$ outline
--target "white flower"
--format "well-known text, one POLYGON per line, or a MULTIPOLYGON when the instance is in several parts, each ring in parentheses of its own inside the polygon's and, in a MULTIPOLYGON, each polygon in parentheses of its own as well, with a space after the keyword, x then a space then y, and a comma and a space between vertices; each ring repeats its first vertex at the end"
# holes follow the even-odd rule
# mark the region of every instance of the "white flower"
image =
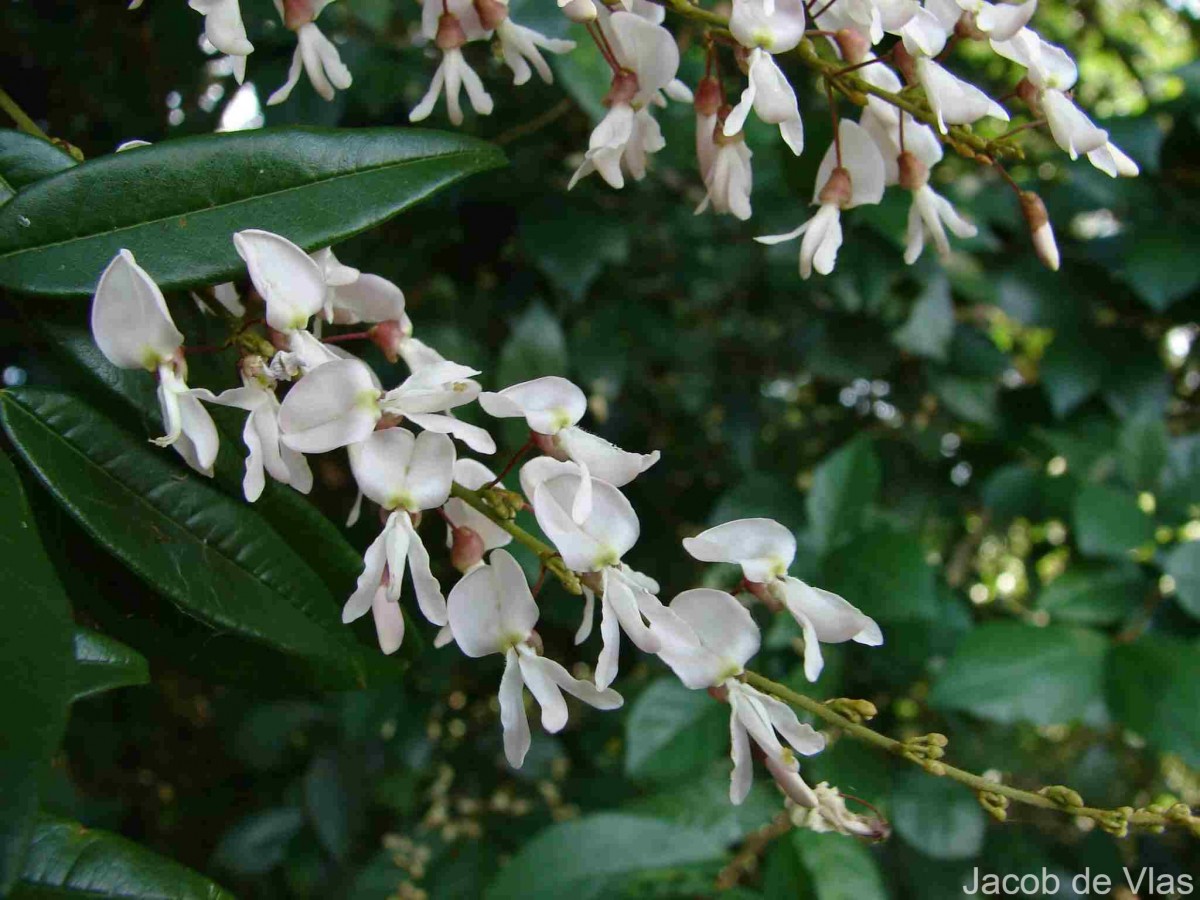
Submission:
POLYGON ((1038 101, 1056 143, 1074 160, 1080 155, 1104 148, 1108 143, 1108 132, 1095 126, 1088 116, 1080 110, 1064 92, 1052 88, 1040 91, 1038 101))
POLYGON ((1114 144, 1108 142, 1105 146, 1088 152, 1089 162, 1098 169, 1113 177, 1136 177, 1140 170, 1136 163, 1114 144))
POLYGON ((203 15, 205 20, 205 37, 217 50, 234 58, 234 74, 239 85, 244 79, 246 58, 255 49, 248 39, 239 8, 239 0, 189 0, 188 6, 203 15))
POLYGON ((409 115, 410 122, 421 122, 430 116, 440 95, 445 91, 448 118, 453 125, 461 125, 464 120, 460 99, 460 91, 464 86, 474 111, 480 115, 489 115, 494 109, 493 100, 484 87, 478 75, 466 61, 459 47, 443 49, 443 57, 434 75, 427 93, 409 115))
POLYGON ((1078 77, 1078 69, 1070 55, 1062 48, 1042 40, 1032 29, 1026 27, 1021 29, 1008 41, 991 40, 990 44, 994 52, 1027 68, 1026 78, 1038 88, 1066 91, 1073 87, 1078 77))
POLYGON ((539 47, 555 54, 564 54, 574 49, 576 45, 574 41, 549 38, 533 29, 514 23, 510 18, 506 18, 495 28, 495 33, 500 42, 502 56, 507 66, 513 71, 513 85, 522 85, 529 81, 531 74, 531 64, 543 81, 548 84, 553 82, 553 73, 539 51, 539 47))
POLYGON ((411 514, 443 505, 449 497, 455 455, 453 443, 446 436, 424 431, 418 438, 404 428, 391 428, 372 433, 366 440, 350 448, 351 469, 363 494, 391 512, 381 533, 364 554, 364 570, 343 610, 343 622, 350 623, 372 609, 382 651, 389 654, 399 648, 404 634, 404 619, 398 605, 406 563, 411 570, 418 605, 426 619, 436 625, 447 625, 446 602, 430 567, 429 555, 412 523, 411 514))
POLYGON ((182 350, 183 336, 174 323, 160 289, 128 250, 121 249, 100 276, 91 310, 91 331, 99 349, 112 364, 122 369, 144 369, 156 373, 158 380, 157 394, 167 434, 153 441, 159 446, 173 446, 191 467, 202 474, 211 476, 219 441, 215 425, 200 401, 213 401, 214 397, 209 390, 188 388, 182 350))
POLYGON ((314 21, 331 0, 291 0, 285 6, 282 0, 275 0, 276 7, 286 27, 296 33, 298 42, 285 83, 268 98, 267 105, 275 105, 286 101, 299 80, 302 67, 317 93, 325 100, 332 101, 336 89, 344 90, 350 87, 353 76, 342 62, 337 48, 319 29, 314 21))
POLYGON ((743 47, 752 48, 760 47, 771 53, 783 53, 795 48, 803 37, 806 23, 805 7, 802 0, 734 0, 729 22, 729 29, 733 36, 743 47))
POLYGON ((802 628, 805 640, 804 663, 806 678, 816 681, 824 665, 818 642, 838 643, 850 640, 870 646, 877 646, 883 643, 882 633, 874 621, 838 595, 814 587, 786 574, 796 551, 796 540, 789 530, 773 520, 757 518, 736 520, 713 528, 683 542, 685 550, 696 559, 707 562, 735 563, 741 566, 746 580, 753 585, 765 585, 771 597, 784 605, 802 628))
POLYGON ((260 497, 265 485, 265 473, 307 495, 313 485, 313 476, 304 457, 281 441, 278 421, 280 405, 274 391, 274 383, 265 375, 243 371, 243 387, 226 390, 215 398, 216 403, 246 410, 248 414, 243 429, 243 440, 249 452, 246 460, 243 489, 247 502, 254 502, 260 497))
POLYGON ((949 25, 934 12, 927 8, 921 6, 898 30, 905 50, 912 56, 917 58, 938 56, 945 48, 949 34, 953 29, 953 24, 949 25))
POLYGON ((796 229, 787 233, 755 238, 761 243, 771 245, 803 236, 800 253, 800 274, 806 280, 814 269, 821 274, 829 274, 833 269, 843 239, 839 211, 861 205, 879 203, 883 196, 885 171, 882 156, 868 133, 856 123, 843 119, 839 124, 841 166, 838 162, 837 145, 831 145, 818 170, 813 202, 820 204, 818 212, 796 229))
POLYGON ((734 764, 730 789, 731 803, 742 804, 752 785, 753 773, 749 742, 751 738, 760 747, 771 775, 790 798, 803 806, 815 806, 818 798, 801 778, 795 752, 810 756, 824 749, 825 738, 806 724, 801 724, 792 708, 740 681, 737 677, 759 648, 761 634, 747 611, 730 595, 722 591, 703 588, 681 592, 668 607, 682 624, 683 638, 666 639, 659 654, 689 689, 724 687, 730 707, 731 754, 734 764))
POLYGON ((611 14, 603 13, 598 21, 622 69, 613 78, 612 87, 606 100, 610 109, 591 134, 584 160, 569 182, 569 189, 594 170, 611 186, 618 189, 624 186, 623 165, 636 180, 644 177, 647 169, 647 155, 661 150, 665 145, 660 128, 647 108, 674 79, 679 65, 679 52, 671 33, 656 23, 634 13, 619 11, 611 14))
POLYGON ((556 376, 547 376, 511 386, 499 392, 484 392, 479 396, 480 404, 489 415, 500 418, 524 417, 532 432, 552 439, 538 442, 539 446, 562 459, 569 459, 583 466, 585 480, 589 474, 620 488, 659 461, 659 451, 643 454, 626 451, 576 425, 587 410, 587 400, 582 390, 567 379, 556 376))
POLYGON ((1053 271, 1058 271, 1060 264, 1060 257, 1052 227, 1044 204, 1039 195, 1031 191, 1021 191, 1019 195, 1020 208, 1030 232, 1035 251, 1043 264, 1053 271))
POLYGON ((919 258, 923 250, 926 236, 932 240, 938 255, 944 259, 949 256, 950 246, 944 230, 948 227, 958 238, 971 238, 977 234, 977 228, 957 212, 949 201, 934 191, 926 183, 913 190, 913 198, 908 217, 906 235, 905 263, 911 265, 919 258))
MULTIPOLYGON (((621 629, 643 652, 656 653, 665 635, 672 635, 679 620, 655 597, 659 585, 622 563, 621 558, 636 542, 640 528, 637 516, 627 499, 611 484, 595 479, 588 481, 569 470, 554 475, 555 466, 572 466, 550 460, 535 459, 522 468, 522 484, 528 495, 530 490, 538 524, 560 553, 566 566, 576 572, 600 574, 602 648, 595 672, 596 686, 606 688, 616 676, 621 629), (577 516, 578 496, 587 484, 591 493, 585 517, 577 516), (526 470, 539 473, 534 478, 526 470)), ((595 592, 586 585, 584 618, 576 637, 576 644, 585 640, 591 632, 595 592)))
POLYGON ((619 708, 624 699, 612 689, 599 689, 570 675, 560 664, 538 655, 528 641, 538 618, 538 611, 521 568, 505 550, 495 550, 491 556, 491 563, 480 566, 463 577, 452 590, 448 599, 448 618, 455 641, 466 655, 475 658, 493 654, 505 655, 505 668, 499 691, 499 698, 506 759, 515 769, 521 766, 531 743, 530 732, 523 701, 523 688, 528 687, 541 707, 542 726, 547 732, 556 733, 567 725, 568 711, 562 692, 567 692, 594 707, 603 710, 619 708))
POLYGON ((1023 4, 993 3, 984 0, 957 0, 958 5, 965 11, 973 13, 976 27, 994 41, 1006 41, 1011 39, 1029 22, 1037 7, 1037 0, 1028 0, 1023 4))
MULTIPOLYGON (((450 526, 470 528, 482 539, 485 552, 506 546, 511 542, 512 536, 489 518, 460 499, 452 497, 442 507, 450 526)), ((493 482, 495 474, 483 464, 473 459, 460 458, 454 463, 453 476, 454 482, 472 490, 477 490, 493 482)), ((451 539, 448 527, 447 547, 451 539)), ((502 481, 497 487, 503 487, 502 481)))
POLYGON ((739 102, 730 112, 725 121, 724 134, 730 138, 743 130, 746 119, 752 107, 759 119, 766 123, 778 125, 782 137, 794 154, 800 155, 804 145, 803 127, 794 92, 790 83, 769 52, 761 48, 754 48, 749 55, 749 84, 742 94, 739 102))
POLYGON ((855 815, 847 809, 845 800, 838 790, 825 782, 821 782, 813 789, 817 802, 815 806, 807 807, 797 805, 789 807, 790 817, 795 826, 820 833, 837 833, 876 840, 886 837, 890 830, 886 824, 873 817, 855 815))
POLYGON ((752 168, 751 163, 752 153, 740 132, 731 139, 722 133, 716 142, 711 164, 704 173, 706 196, 696 209, 696 215, 704 212, 710 204, 718 214, 731 214, 743 222, 751 217, 752 168))
POLYGON ((932 59, 922 56, 916 59, 916 75, 924 90, 941 132, 947 133, 947 124, 970 124, 984 117, 992 117, 1005 121, 1009 121, 1009 114, 1000 105, 979 89, 953 75, 932 59))
POLYGON ((245 262, 252 282, 265 303, 267 326, 284 333, 305 329, 311 317, 321 311, 325 303, 327 286, 322 267, 298 246, 280 235, 252 228, 233 234, 233 242, 238 253, 245 262))

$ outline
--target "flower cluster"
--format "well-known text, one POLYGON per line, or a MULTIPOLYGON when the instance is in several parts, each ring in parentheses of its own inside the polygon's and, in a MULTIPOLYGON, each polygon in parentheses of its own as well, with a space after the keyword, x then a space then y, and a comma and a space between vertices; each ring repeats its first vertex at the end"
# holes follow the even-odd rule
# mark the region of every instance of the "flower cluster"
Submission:
MULTIPOLYGON (((911 195, 904 259, 914 264, 929 241, 943 259, 951 252, 947 231, 960 238, 974 237, 977 229, 930 186, 930 170, 941 161, 952 126, 970 126, 986 118, 1007 122, 1011 115, 1004 105, 951 72, 944 60, 959 41, 978 41, 1025 71, 1005 100, 1023 103, 1033 119, 1016 130, 1046 125, 1053 140, 1074 160, 1081 155, 1110 176, 1135 176, 1139 169, 1071 99, 1079 70, 1064 49, 1043 40, 1029 26, 1037 0, 1014 4, 974 0, 733 0, 726 30, 710 30, 719 17, 704 13, 708 65, 694 92, 676 78, 680 56, 674 35, 664 26, 665 6, 646 0, 558 0, 564 15, 585 27, 612 75, 604 114, 568 187, 594 172, 615 189, 646 175, 649 157, 666 145, 653 111, 671 100, 693 103, 696 116, 696 156, 705 194, 696 213, 709 209, 745 220, 751 218, 752 155, 743 131, 749 114, 778 128, 785 145, 798 157, 804 150, 804 129, 793 84, 779 60, 803 47, 806 59, 819 59, 835 121, 838 117, 835 91, 865 104, 857 123, 841 120, 819 169, 812 195, 818 212, 790 233, 757 238, 769 244, 801 237, 800 275, 832 272, 842 240, 841 211, 880 202, 886 187, 897 186, 911 195), (736 104, 727 103, 718 40, 731 41, 734 61, 747 80, 736 104), (902 90, 929 111, 918 118, 900 96, 902 90), (813 40, 828 43, 823 60, 813 40)), ((511 69, 515 86, 528 82, 534 70, 547 84, 554 80, 542 50, 559 55, 575 49, 574 41, 554 39, 512 21, 507 0, 422 0, 420 35, 442 54, 426 94, 408 115, 413 123, 428 119, 443 93, 449 121, 462 125, 461 89, 478 115, 491 114, 494 101, 462 50, 468 42, 496 40, 499 57, 511 69)), ((298 42, 287 81, 267 100, 272 104, 287 99, 303 68, 317 92, 328 100, 352 81, 334 46, 314 22, 330 0, 273 0, 285 26, 296 33, 298 42)), ((205 36, 215 47, 233 57, 239 81, 251 50, 236 0, 188 0, 205 17, 205 36)), ((1014 186, 1038 256, 1053 270, 1060 264, 1054 235, 1040 197, 1014 186)), ((987 154, 969 153, 982 163, 996 162, 987 154)))
POLYGON ((342 611, 345 623, 372 613, 380 649, 389 655, 401 647, 407 626, 402 601, 406 571, 420 615, 440 630, 435 645, 455 644, 468 657, 505 656, 499 699, 506 758, 520 767, 531 742, 523 689, 537 700, 544 729, 555 733, 567 724, 565 692, 598 709, 614 709, 624 702, 615 689, 622 635, 644 652, 657 655, 689 689, 706 689, 729 704, 733 767, 730 798, 740 804, 752 785, 752 745, 779 786, 793 803, 817 810, 822 798, 801 779, 797 757, 822 751, 825 738, 800 720, 791 708, 743 680, 744 667, 759 649, 760 633, 746 603, 788 611, 804 635, 804 672, 814 681, 822 670, 821 643, 852 641, 874 646, 883 642, 877 623, 845 600, 787 575, 797 544, 788 529, 768 519, 743 519, 718 526, 682 542, 685 550, 700 561, 738 564, 744 575, 742 599, 712 588, 686 590, 664 604, 656 581, 624 561, 640 537, 640 518, 621 489, 657 464, 661 454, 627 451, 580 427, 588 405, 582 389, 562 377, 543 377, 490 392, 483 391, 476 370, 446 359, 415 337, 401 290, 389 281, 343 265, 328 248, 311 255, 282 236, 251 229, 232 236, 254 289, 241 299, 229 284, 212 294, 239 324, 236 337, 242 386, 219 393, 187 385, 187 349, 158 286, 127 249, 119 252, 99 279, 91 310, 93 337, 110 363, 155 374, 167 434, 154 443, 173 447, 194 470, 212 475, 219 434, 205 404, 245 409, 245 498, 252 503, 263 493, 266 475, 306 493, 314 481, 306 456, 345 448, 359 495, 355 519, 364 500, 379 506, 382 527, 364 555, 362 572, 342 611), (585 608, 574 642, 583 643, 593 630, 598 602, 601 650, 589 678, 578 678, 544 655, 536 626, 540 611, 524 572, 506 548, 511 539, 504 515, 484 515, 477 500, 490 492, 513 508, 529 507, 557 552, 555 564, 581 584, 585 608), (494 454, 496 445, 486 430, 457 418, 454 412, 476 401, 491 417, 523 419, 530 438, 505 471, 533 448, 541 451, 519 469, 520 494, 504 490, 488 465, 460 453, 494 454), (463 575, 446 593, 435 572, 420 522, 432 510, 446 521, 450 562, 463 575), (368 365, 340 347, 343 338, 370 339, 393 360, 403 359, 411 374, 387 389, 368 365), (321 324, 371 324, 366 332, 320 339, 321 324), (255 329, 260 302, 264 335, 255 329))

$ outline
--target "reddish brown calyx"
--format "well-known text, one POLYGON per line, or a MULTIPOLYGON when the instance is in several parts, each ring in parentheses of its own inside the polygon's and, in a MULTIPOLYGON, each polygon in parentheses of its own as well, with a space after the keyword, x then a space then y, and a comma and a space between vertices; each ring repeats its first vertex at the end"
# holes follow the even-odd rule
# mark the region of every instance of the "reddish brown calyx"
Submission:
POLYGON ((720 83, 717 79, 707 76, 698 82, 694 97, 694 107, 696 114, 704 116, 711 116, 717 114, 722 105, 723 93, 720 83))
POLYGON ((723 685, 708 687, 707 691, 710 696, 719 702, 724 703, 728 703, 728 689, 723 685))
POLYGON ((478 533, 471 528, 459 526, 452 529, 452 543, 450 555, 452 564, 459 572, 464 574, 472 569, 482 561, 485 550, 484 542, 478 533))
POLYGON ((1019 99, 1024 102, 1034 115, 1041 115, 1041 110, 1039 99, 1039 90, 1033 83, 1026 78, 1022 78, 1016 87, 1014 92, 1019 99))
POLYGON ((838 166, 833 171, 818 196, 819 203, 823 205, 833 205, 839 208, 846 208, 852 200, 852 181, 850 173, 845 167, 838 166))
POLYGON ((530 431, 530 439, 534 446, 544 454, 561 462, 566 462, 569 458, 565 452, 559 445, 555 436, 530 431))
POLYGON ((733 108, 728 104, 723 104, 718 111, 714 128, 713 141, 716 146, 727 146, 745 141, 742 129, 731 135, 726 135, 725 130, 726 119, 733 108))
POLYGON ((904 150, 897 158, 898 170, 898 182, 901 187, 910 191, 916 191, 928 184, 928 167, 912 153, 904 150))
POLYGON ((312 22, 315 18, 311 0, 283 0, 283 19, 285 27, 293 31, 297 31, 303 26, 312 22))
POLYGON ((490 31, 494 30, 510 17, 508 4, 502 0, 473 0, 473 4, 484 29, 490 31))
POLYGON ((368 330, 368 337, 380 350, 390 363, 396 363, 399 357, 399 352, 404 340, 408 338, 408 334, 399 321, 389 320, 377 324, 368 330))
POLYGON ((631 104, 639 89, 639 84, 636 73, 626 69, 621 69, 614 73, 610 89, 603 102, 607 107, 619 104, 631 104))
POLYGON ((982 40, 988 36, 982 31, 978 27, 973 13, 965 12, 956 24, 954 33, 959 40, 982 40))
POLYGON ((838 46, 844 61, 849 64, 857 64, 863 62, 866 58, 871 46, 869 40, 856 29, 844 28, 836 32, 834 38, 838 46))
POLYGON ((1049 217, 1044 203, 1038 194, 1028 190, 1019 192, 1019 199, 1021 211, 1031 232, 1035 232, 1049 223, 1049 217))
POLYGON ((897 43, 892 49, 892 62, 901 73, 909 85, 917 83, 916 68, 916 60, 907 50, 902 43, 897 43))
POLYGON ((452 13, 446 12, 439 17, 437 31, 435 39, 435 44, 440 50, 445 51, 461 48, 467 41, 465 32, 458 17, 452 13))

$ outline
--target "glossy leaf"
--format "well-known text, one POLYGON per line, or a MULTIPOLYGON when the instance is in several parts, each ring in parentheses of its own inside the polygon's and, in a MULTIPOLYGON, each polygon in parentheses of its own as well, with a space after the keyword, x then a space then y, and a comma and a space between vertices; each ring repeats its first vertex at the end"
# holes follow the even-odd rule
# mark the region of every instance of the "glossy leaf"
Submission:
POLYGON ((963 639, 941 673, 930 695, 930 704, 941 709, 961 711, 1004 724, 1025 721, 1045 725, 1096 720, 1096 705, 1101 696, 1108 641, 1096 632, 1059 626, 1039 628, 1014 622, 999 621, 979 625, 963 639))
POLYGON ((658 679, 642 692, 633 703, 626 723, 625 772, 634 779, 668 780, 686 777, 721 755, 728 742, 728 710, 713 702, 706 692, 689 690, 675 678, 658 679))
POLYGON ((896 779, 892 793, 891 820, 898 835, 926 856, 941 860, 965 859, 977 855, 982 848, 985 834, 985 814, 974 795, 967 789, 947 779, 930 777, 926 772, 913 770, 905 773, 896 779))
POLYGON ((1076 498, 1073 512, 1076 542, 1084 555, 1116 559, 1128 559, 1131 551, 1153 540, 1154 528, 1150 518, 1139 508, 1137 498, 1131 493, 1103 485, 1087 485, 1076 498))
POLYGON ((5 672, 3 737, 0 741, 0 895, 13 881, 19 871, 38 805, 37 781, 62 737, 71 685, 63 676, 71 666, 71 612, 68 600, 42 547, 16 469, 7 455, 0 454, 0 507, 6 512, 0 534, 0 571, 5 589, 0 593, 0 610, 5 625, 0 630, 0 671, 5 672))
POLYGON ((73 167, 77 164, 74 158, 48 141, 14 130, 0 129, 0 180, 8 184, 14 191, 18 191, 36 182, 73 167))
POLYGON ((871 444, 866 440, 855 440, 826 458, 814 473, 813 484, 807 499, 807 510, 816 546, 825 551, 832 549, 862 527, 867 509, 878 491, 881 478, 879 463, 871 444))
POLYGON ((118 687, 146 684, 149 680, 149 669, 146 659, 139 653, 113 638, 87 628, 76 627, 74 637, 75 668, 74 673, 74 700, 118 687))
POLYGON ((1178 546, 1171 550, 1164 559, 1164 571, 1175 580, 1176 600, 1194 618, 1200 619, 1200 542, 1192 541, 1178 546))
POLYGON ((229 497, 177 466, 171 451, 161 451, 121 430, 73 397, 52 391, 19 388, 4 395, 0 413, 10 438, 56 498, 92 536, 151 585, 195 617, 217 629, 257 641, 293 657, 313 682, 330 687, 360 686, 368 680, 368 669, 390 671, 372 653, 356 645, 349 630, 341 626, 337 602, 308 566, 254 509, 229 497))
POLYGON ((1045 588, 1038 597, 1038 606, 1050 614, 1053 620, 1075 624, 1108 625, 1117 622, 1144 598, 1148 583, 1138 568, 1131 564, 1111 566, 1076 565, 1070 568, 1045 588))
POLYGON ((29 294, 90 295, 102 270, 121 247, 129 249, 164 290, 223 281, 246 271, 231 241, 232 232, 253 227, 280 233, 308 250, 330 245, 372 227, 466 175, 501 165, 504 156, 494 147, 467 137, 408 129, 337 130, 287 128, 181 138, 92 160, 28 188, 0 209, 0 285, 29 294), (113 197, 137 196, 137 203, 113 203, 113 197))
POLYGON ((234 896, 208 878, 115 834, 88 828, 80 824, 41 816, 35 830, 20 881, 12 896, 18 900, 37 898, 118 898, 122 900, 165 898, 172 900, 234 900, 234 896))
POLYGON ((1148 634, 1134 643, 1118 645, 1114 648, 1106 674, 1106 695, 1115 721, 1145 738, 1159 751, 1178 754, 1188 766, 1200 766, 1200 718, 1195 714, 1200 705, 1200 644, 1148 634))

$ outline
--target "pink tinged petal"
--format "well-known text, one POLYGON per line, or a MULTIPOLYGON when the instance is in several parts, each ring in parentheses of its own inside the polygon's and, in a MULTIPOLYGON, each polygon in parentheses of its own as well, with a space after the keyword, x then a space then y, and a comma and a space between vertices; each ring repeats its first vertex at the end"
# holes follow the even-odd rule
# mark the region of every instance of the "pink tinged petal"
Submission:
POLYGON ((432 572, 429 554, 407 515, 402 514, 401 526, 407 529, 409 535, 408 554, 409 565, 419 608, 427 620, 435 625, 442 626, 448 623, 446 600, 441 591, 440 584, 432 572))
POLYGON ((128 250, 120 250, 100 276, 91 310, 91 328, 93 337, 103 354, 112 364, 121 368, 155 370, 162 362, 171 358, 183 343, 184 337, 174 325, 161 291, 128 250))
POLYGON ((387 599, 386 592, 381 586, 376 592, 372 601, 372 610, 377 636, 381 651, 388 656, 397 651, 401 646, 405 631, 405 622, 403 613, 398 603, 387 599))
POLYGON ((401 289, 389 280, 373 274, 363 274, 354 281, 336 288, 333 302, 336 321, 343 323, 401 321, 405 315, 405 298, 401 289))
POLYGON ((726 671, 725 677, 738 673, 759 650, 761 637, 757 626, 747 609, 728 593, 714 589, 700 588, 682 592, 671 601, 670 609, 691 628, 700 644, 719 658, 726 671))
POLYGON ((277 105, 286 101, 295 87, 298 83, 303 64, 302 50, 299 43, 295 50, 285 83, 268 97, 267 106, 277 105))
POLYGON ((643 454, 626 451, 599 437, 576 426, 563 428, 558 435, 558 443, 572 460, 587 467, 592 476, 619 488, 630 482, 638 475, 657 463, 661 455, 659 451, 643 454))
POLYGON ((731 747, 731 756, 734 766, 731 774, 730 795, 731 804, 739 805, 746 799, 753 782, 753 768, 749 738, 746 730, 739 720, 737 714, 731 710, 730 723, 731 747))
MULTIPOLYGON (((445 71, 447 64, 444 56, 442 61, 436 69, 428 90, 418 105, 411 110, 409 116, 410 122, 419 122, 428 118, 432 113, 445 82, 445 71)), ((431 8, 433 4, 425 4, 426 8, 431 8)))
POLYGON ((309 372, 292 387, 281 406, 279 423, 284 443, 296 451, 304 453, 320 453, 365 440, 371 435, 380 416, 379 395, 370 369, 359 360, 337 360, 325 364, 309 372))
POLYGON ((803 615, 811 622, 819 640, 826 643, 837 643, 851 640, 871 646, 881 645, 883 641, 882 633, 874 621, 840 596, 828 591, 812 587, 798 579, 789 577, 784 580, 784 601, 792 615, 803 615))
POLYGON ((818 798, 815 792, 803 781, 798 771, 798 765, 794 762, 789 766, 768 756, 764 760, 767 768, 778 785, 792 801, 805 808, 815 808, 818 803, 818 798))
POLYGON ((549 376, 515 384, 497 393, 485 392, 479 395, 479 403, 490 416, 501 418, 524 417, 532 431, 553 436, 564 428, 576 424, 587 411, 587 398, 580 388, 565 378, 549 376))
POLYGON ((454 642, 454 636, 450 625, 446 625, 439 629, 435 637, 433 644, 436 650, 448 645, 454 642))
POLYGON ((506 759, 513 768, 520 768, 531 744, 531 736, 524 706, 523 689, 524 685, 518 652, 510 648, 506 653, 505 667, 499 690, 500 715, 503 732, 506 759))
POLYGON ((376 591, 380 589, 387 560, 386 547, 389 529, 385 528, 366 550, 364 557, 364 568, 357 581, 356 588, 344 606, 342 613, 342 623, 348 623, 355 621, 367 612, 371 607, 376 591))
POLYGON ((584 601, 581 623, 574 637, 574 643, 578 645, 583 643, 590 635, 594 627, 595 594, 588 586, 582 586, 584 601))
POLYGON ((235 248, 247 265, 252 282, 265 301, 267 324, 277 330, 287 332, 304 328, 310 318, 322 309, 326 288, 321 267, 303 250, 282 236, 265 231, 252 229, 235 233, 233 237, 235 248))
POLYGON ((774 520, 763 518, 750 518, 731 521, 711 528, 694 537, 683 539, 684 549, 694 558, 703 562, 739 564, 747 579, 754 582, 766 582, 778 575, 786 573, 796 554, 796 540, 791 531, 774 520))
POLYGON ((524 652, 525 647, 519 647, 517 651, 523 680, 541 708, 541 722, 544 730, 552 734, 561 731, 568 721, 568 709, 559 687, 549 676, 543 665, 544 660, 532 655, 532 651, 524 652))

